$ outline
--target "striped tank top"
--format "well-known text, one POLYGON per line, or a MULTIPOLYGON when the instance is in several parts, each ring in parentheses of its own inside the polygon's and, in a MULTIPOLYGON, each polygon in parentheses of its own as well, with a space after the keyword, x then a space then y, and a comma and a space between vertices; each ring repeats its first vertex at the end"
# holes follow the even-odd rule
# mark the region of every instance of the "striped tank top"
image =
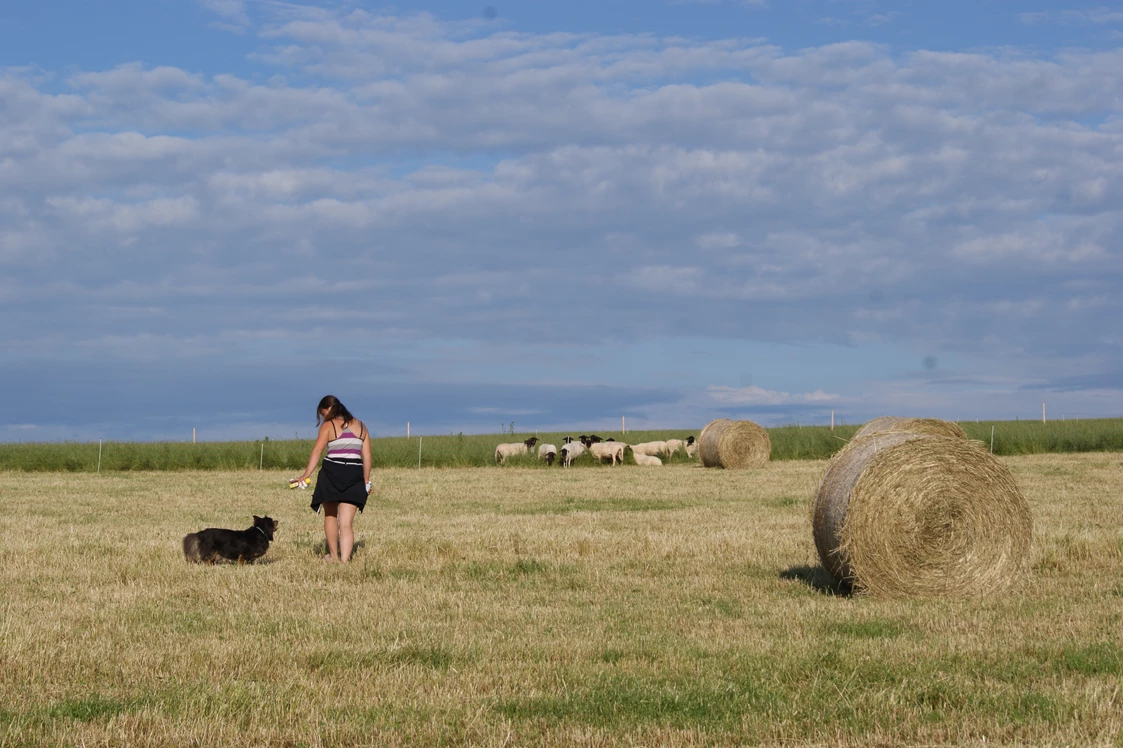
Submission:
POLYGON ((342 432, 338 432, 336 438, 328 442, 325 459, 340 464, 362 464, 362 454, 361 450, 363 429, 360 429, 360 436, 353 433, 348 425, 344 425, 342 432))

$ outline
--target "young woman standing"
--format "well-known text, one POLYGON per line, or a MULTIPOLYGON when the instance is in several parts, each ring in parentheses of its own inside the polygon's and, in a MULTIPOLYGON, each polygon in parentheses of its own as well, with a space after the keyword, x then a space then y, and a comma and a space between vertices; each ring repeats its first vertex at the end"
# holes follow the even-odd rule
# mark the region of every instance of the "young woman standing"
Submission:
POLYGON ((324 507, 324 527, 329 553, 324 557, 324 561, 348 563, 354 546, 353 520, 357 511, 363 510, 371 489, 370 477, 371 457, 369 433, 363 423, 355 418, 336 397, 329 395, 322 398, 317 408, 318 435, 304 473, 294 480, 303 480, 311 476, 323 454, 323 461, 310 506, 315 512, 324 507))

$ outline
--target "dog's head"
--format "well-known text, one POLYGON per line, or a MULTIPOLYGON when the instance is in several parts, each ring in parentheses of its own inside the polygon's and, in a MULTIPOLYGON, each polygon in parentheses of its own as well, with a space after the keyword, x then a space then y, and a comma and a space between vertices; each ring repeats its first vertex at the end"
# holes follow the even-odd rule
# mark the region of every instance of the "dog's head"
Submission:
POLYGON ((261 517, 254 515, 253 518, 255 527, 261 530, 270 542, 271 542, 279 524, 277 520, 272 519, 267 516, 261 517))

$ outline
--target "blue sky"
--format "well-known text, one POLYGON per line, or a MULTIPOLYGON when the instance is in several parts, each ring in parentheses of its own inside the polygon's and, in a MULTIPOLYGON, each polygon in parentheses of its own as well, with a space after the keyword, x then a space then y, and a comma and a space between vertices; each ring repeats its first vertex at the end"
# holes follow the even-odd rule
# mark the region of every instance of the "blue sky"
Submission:
POLYGON ((423 433, 606 429, 619 425, 696 429, 715 416, 745 417, 765 424, 855 422, 886 414, 968 419, 1038 417, 1042 401, 1055 417, 1123 416, 1123 11, 1097 4, 854 0, 508 3, 290 3, 241 0, 98 2, 64 0, 0 8, 0 316, 0 440, 183 439, 193 426, 207 439, 307 436, 318 397, 333 392, 380 434, 423 433))

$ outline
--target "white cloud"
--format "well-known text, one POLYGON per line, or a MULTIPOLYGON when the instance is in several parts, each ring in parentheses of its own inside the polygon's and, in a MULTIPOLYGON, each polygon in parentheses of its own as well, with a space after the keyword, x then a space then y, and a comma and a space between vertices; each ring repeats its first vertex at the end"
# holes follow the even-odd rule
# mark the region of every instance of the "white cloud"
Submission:
MULTIPOLYGON (((0 306, 31 321, 0 336, 9 347, 49 338, 56 346, 97 339, 91 329, 112 326, 123 345, 142 345, 154 326, 173 336, 218 339, 231 331, 261 331, 303 342, 340 322, 322 297, 354 299, 357 323, 417 337, 500 342, 514 359, 525 341, 581 342, 698 334, 768 341, 887 341, 994 357, 995 366, 1038 372, 1097 350, 1105 367, 1123 352, 1094 331, 1118 314, 1123 222, 1123 51, 1074 52, 1045 56, 1011 50, 895 54, 888 48, 859 41, 792 51, 755 39, 675 39, 641 35, 529 34, 434 18, 263 5, 271 9, 255 75, 203 75, 159 64, 129 64, 68 75, 68 93, 28 70, 0 73, 0 306), (560 321, 563 310, 596 310, 613 318, 612 326, 560 321), (27 314, 39 298, 55 299, 55 306, 27 314)), ((814 386, 804 395, 715 389, 715 397, 814 405, 814 386)), ((222 11, 237 24, 247 8, 231 2, 222 11)))
POLYGON ((725 386, 709 386, 706 391, 710 398, 720 404, 736 406, 767 406, 817 404, 827 404, 839 401, 841 395, 828 393, 820 389, 807 393, 792 394, 787 392, 770 390, 755 386, 741 387, 737 388, 725 386))

